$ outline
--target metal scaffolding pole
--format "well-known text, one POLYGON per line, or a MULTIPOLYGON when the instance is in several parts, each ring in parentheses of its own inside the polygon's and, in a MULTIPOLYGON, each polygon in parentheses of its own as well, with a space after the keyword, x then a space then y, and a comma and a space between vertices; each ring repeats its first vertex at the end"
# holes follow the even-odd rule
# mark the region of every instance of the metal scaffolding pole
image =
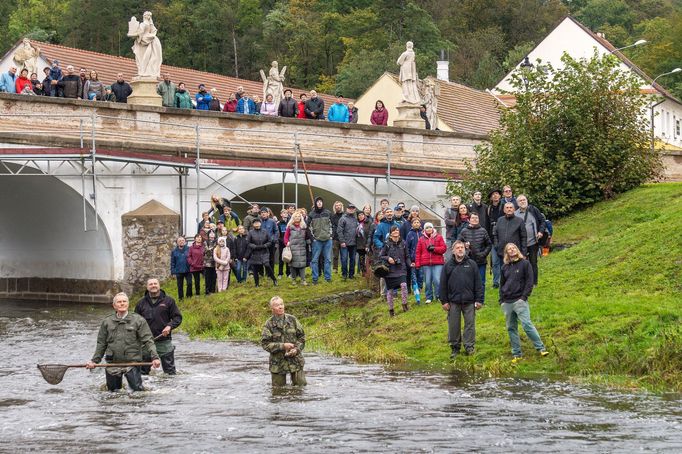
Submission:
POLYGON ((298 135, 297 131, 294 135, 294 140, 295 142, 293 150, 294 150, 294 168, 295 190, 294 198, 295 202, 297 208, 298 206, 299 199, 298 196, 298 149, 299 145, 298 140, 298 135))
POLYGON ((200 212, 200 175, 201 171, 200 166, 200 129, 198 125, 195 126, 196 140, 196 181, 196 219, 197 225, 201 219, 200 212))
POLYGON ((95 230, 98 231, 99 227, 98 217, 97 194, 96 164, 96 133, 95 126, 96 118, 94 110, 91 117, 92 123, 92 146, 91 150, 92 168, 92 179, 93 191, 92 195, 95 214, 95 230))

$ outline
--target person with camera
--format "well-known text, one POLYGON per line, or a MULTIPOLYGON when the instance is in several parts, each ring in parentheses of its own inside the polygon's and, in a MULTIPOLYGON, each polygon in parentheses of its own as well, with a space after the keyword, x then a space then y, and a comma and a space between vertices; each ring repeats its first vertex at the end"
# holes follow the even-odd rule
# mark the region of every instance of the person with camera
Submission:
POLYGON ((439 299, 440 278, 444 262, 444 255, 447 249, 446 243, 442 236, 435 231, 432 223, 428 222, 424 224, 424 230, 417 244, 415 268, 422 270, 423 281, 425 288, 426 299, 425 303, 429 304, 435 299, 439 299))
POLYGON ((408 311, 407 273, 410 266, 406 243, 401 239, 399 226, 395 225, 390 227, 389 235, 383 246, 379 255, 380 259, 388 264, 389 271, 384 277, 386 284, 386 295, 389 311, 391 317, 395 316, 393 298, 393 290, 400 289, 403 313, 408 311))

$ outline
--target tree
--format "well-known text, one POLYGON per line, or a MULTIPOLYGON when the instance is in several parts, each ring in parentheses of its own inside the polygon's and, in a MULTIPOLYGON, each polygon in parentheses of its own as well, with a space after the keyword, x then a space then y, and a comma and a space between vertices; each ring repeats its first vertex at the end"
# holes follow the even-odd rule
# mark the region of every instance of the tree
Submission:
POLYGON ((575 60, 566 54, 562 57, 563 69, 555 70, 548 64, 539 65, 512 76, 517 102, 515 108, 501 111, 501 129, 492 132, 489 143, 478 147, 475 168, 469 163, 469 173, 462 182, 448 185, 451 192, 470 193, 474 190, 488 190, 507 184, 528 195, 532 201, 550 216, 562 216, 574 210, 614 196, 659 176, 662 168, 659 152, 650 149, 648 121, 642 113, 647 101, 640 92, 641 78, 619 69, 619 60, 612 56, 599 57, 596 53, 590 60, 575 60))

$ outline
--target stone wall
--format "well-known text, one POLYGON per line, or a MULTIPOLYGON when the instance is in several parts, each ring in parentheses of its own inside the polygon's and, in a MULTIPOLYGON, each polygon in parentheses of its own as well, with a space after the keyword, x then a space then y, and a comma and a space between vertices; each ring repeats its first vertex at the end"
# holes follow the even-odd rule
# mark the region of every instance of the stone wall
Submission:
POLYGON ((137 210, 123 215, 122 220, 122 243, 124 263, 124 277, 122 285, 126 292, 131 293, 143 290, 147 279, 152 277, 164 280, 170 278, 170 254, 175 244, 178 234, 179 215, 166 208, 171 213, 157 214, 143 214, 145 208, 150 204, 145 204, 137 210))

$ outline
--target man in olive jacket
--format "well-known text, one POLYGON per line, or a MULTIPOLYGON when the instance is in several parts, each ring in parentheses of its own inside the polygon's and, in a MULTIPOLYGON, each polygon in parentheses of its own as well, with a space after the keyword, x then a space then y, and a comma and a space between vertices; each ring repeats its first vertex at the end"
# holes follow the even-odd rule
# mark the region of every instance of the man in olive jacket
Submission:
MULTIPOLYGON (((113 306, 116 312, 105 318, 101 324, 97 339, 97 347, 91 360, 86 364, 86 368, 91 369, 106 356, 107 363, 142 362, 142 351, 149 351, 152 359, 153 368, 159 368, 161 364, 156 349, 150 329, 144 318, 137 314, 128 312, 129 302, 128 296, 124 293, 118 293, 113 300, 113 306)), ((126 376, 128 384, 133 391, 143 391, 140 367, 133 367, 118 374, 109 368, 105 369, 107 387, 109 391, 115 391, 122 388, 122 374, 126 376)))
POLYGON ((305 346, 305 335, 303 327, 293 315, 285 314, 284 303, 281 297, 275 295, 270 301, 272 316, 266 323, 262 333, 261 344, 264 349, 270 353, 269 367, 273 386, 286 386, 286 376, 290 374, 292 385, 303 386, 307 384, 303 367, 305 362, 302 353, 305 346))

